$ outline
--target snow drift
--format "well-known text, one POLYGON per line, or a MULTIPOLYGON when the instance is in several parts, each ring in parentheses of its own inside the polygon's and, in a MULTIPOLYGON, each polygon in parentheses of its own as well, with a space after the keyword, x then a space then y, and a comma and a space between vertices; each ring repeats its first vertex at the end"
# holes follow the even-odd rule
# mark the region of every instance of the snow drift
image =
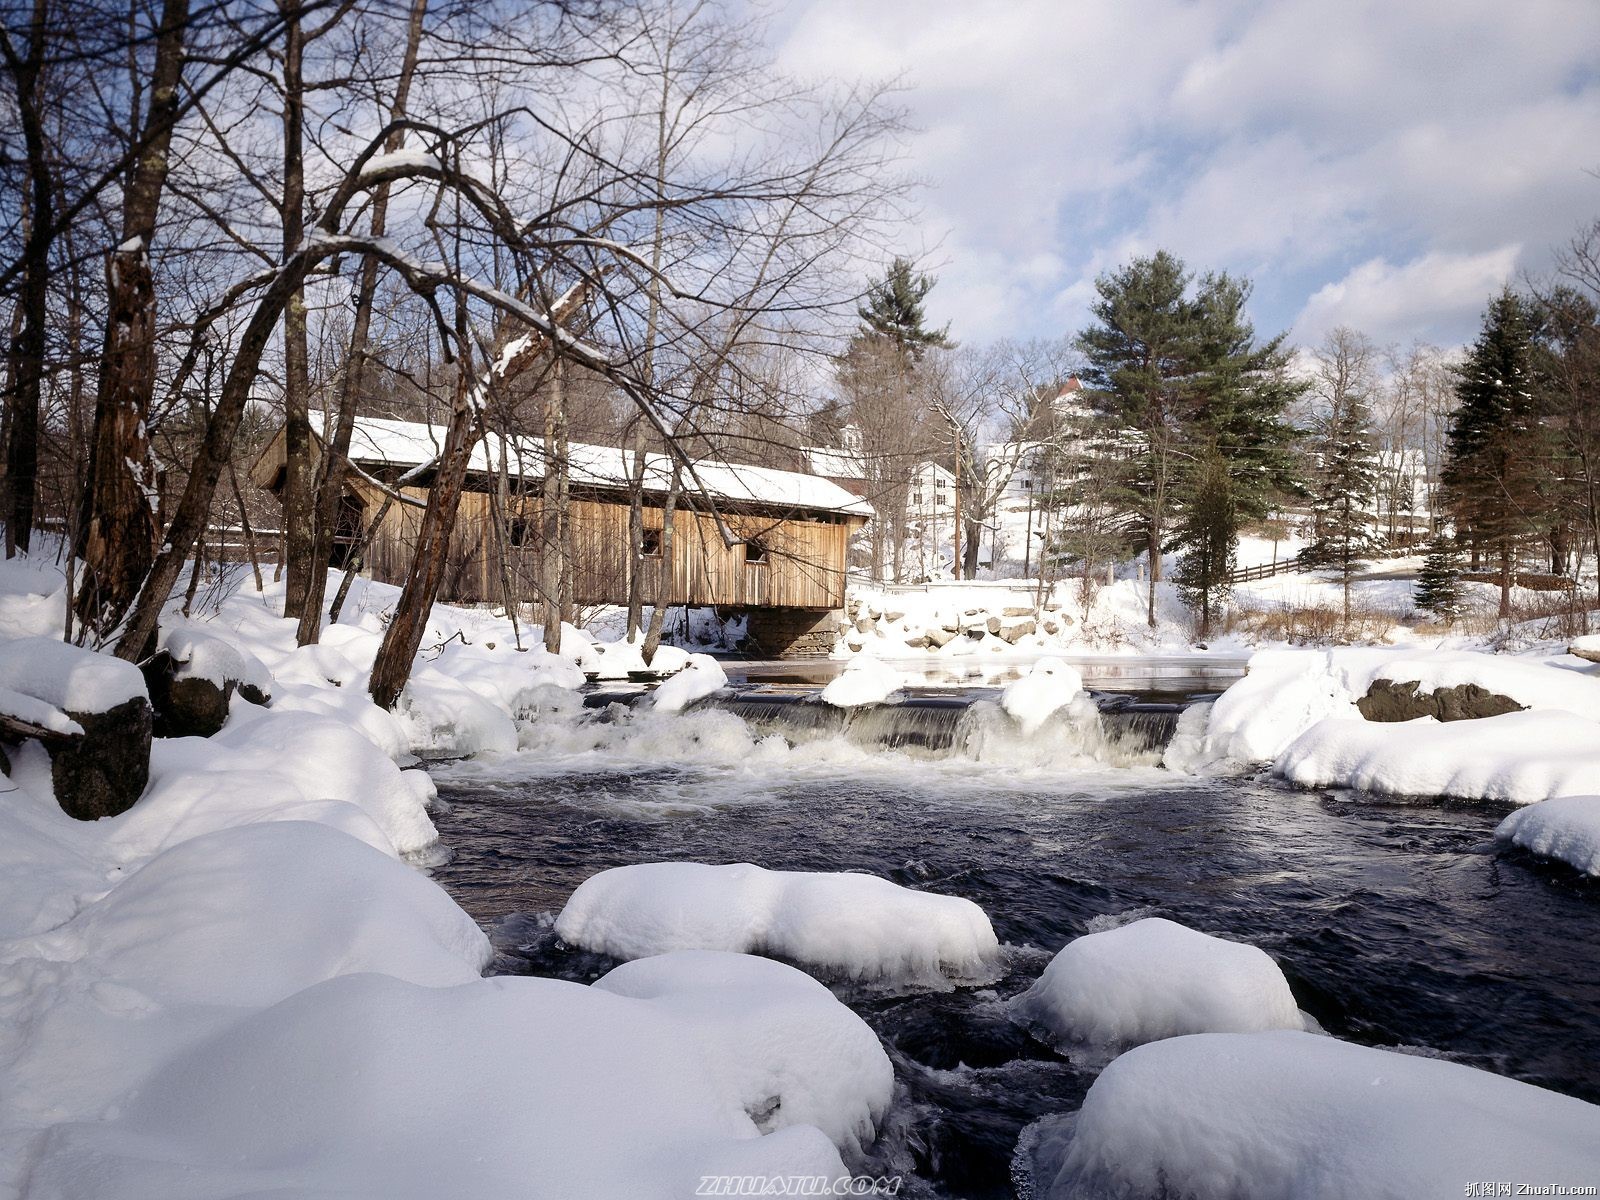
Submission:
POLYGON ((1600 1179, 1600 1106, 1451 1062, 1360 1046, 1306 1033, 1199 1034, 1151 1043, 1120 1056, 1094 1081, 1076 1117, 1046 1120, 1029 1129, 1019 1150, 1019 1168, 1034 1179, 1035 1195, 1053 1200, 1137 1196, 1181 1196, 1199 1200, 1262 1200, 1375 1197, 1462 1196, 1469 1182, 1502 1180, 1542 1184, 1588 1184, 1600 1179))
POLYGON ((690 948, 774 955, 838 978, 947 988, 951 981, 987 981, 997 976, 999 946, 987 916, 976 904, 961 898, 914 891, 866 874, 771 871, 749 864, 652 863, 614 868, 589 878, 574 891, 556 921, 556 933, 568 943, 625 960, 690 948))

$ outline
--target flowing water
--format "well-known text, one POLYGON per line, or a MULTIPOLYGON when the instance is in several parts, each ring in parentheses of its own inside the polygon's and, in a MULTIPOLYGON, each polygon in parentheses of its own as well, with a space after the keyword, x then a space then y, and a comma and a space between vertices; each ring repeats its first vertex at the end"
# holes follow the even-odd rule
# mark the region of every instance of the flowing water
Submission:
POLYGON ((435 876, 495 937, 498 970, 591 980, 613 964, 560 945, 548 925, 576 884, 605 867, 656 860, 749 861, 780 869, 869 871, 910 887, 972 898, 988 912, 1008 953, 1009 973, 995 988, 901 995, 841 988, 838 993, 879 1032, 897 1068, 897 1102, 864 1170, 905 1172, 910 1196, 1010 1197, 1009 1163, 1020 1129, 1041 1115, 1075 1110, 1093 1078, 1009 1023, 1002 1002, 1029 984, 1071 937, 1150 914, 1265 947, 1282 965, 1300 1004, 1333 1036, 1449 1057, 1600 1103, 1600 885, 1520 854, 1496 853, 1489 838, 1503 810, 1481 805, 1397 803, 1368 796, 1292 790, 1261 779, 1197 781, 1153 767, 1150 730, 1099 735, 1084 722, 1050 726, 1031 744, 1003 734, 994 705, 911 704, 905 713, 839 720, 787 699, 760 698, 674 717, 635 713, 620 704, 559 712, 530 729, 530 749, 514 758, 437 768, 446 810, 436 822, 456 857, 435 876))

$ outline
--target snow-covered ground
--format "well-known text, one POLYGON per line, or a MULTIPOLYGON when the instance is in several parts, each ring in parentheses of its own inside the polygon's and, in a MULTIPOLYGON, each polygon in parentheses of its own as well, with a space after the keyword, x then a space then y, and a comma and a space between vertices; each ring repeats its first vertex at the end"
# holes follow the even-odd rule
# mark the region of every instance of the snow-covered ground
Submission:
MULTIPOLYGON (((498 616, 440 606, 432 615, 416 671, 394 714, 371 705, 363 686, 396 590, 358 584, 342 619, 316 646, 298 648, 275 589, 210 598, 193 621, 168 613, 162 639, 184 674, 253 681, 272 697, 268 708, 237 698, 217 735, 156 740, 145 795, 123 815, 86 823, 70 819, 54 802, 50 764, 38 742, 11 748, 0 827, 0 1197, 210 1197, 268 1193, 381 1198, 519 1194, 535 1178, 543 1195, 683 1197, 708 1173, 840 1178, 886 1111, 893 1074, 874 1034, 824 988, 793 968, 744 955, 679 954, 632 963, 590 987, 542 979, 482 979, 489 942, 468 916, 415 866, 437 853, 432 784, 412 756, 512 753, 532 720, 570 694, 595 647, 574 633, 571 657, 547 655, 498 616)), ((66 590, 59 570, 15 562, 0 568, 0 662, 15 714, 72 733, 66 711, 100 711, 145 695, 143 677, 127 663, 60 644, 66 590)), ((722 684, 715 662, 691 663, 673 682, 685 702, 722 684)), ((864 876, 842 886, 899 888, 864 876)))
MULTIPOLYGON (((574 891, 556 926, 561 938, 629 961, 589 986, 541 978, 481 978, 491 950, 481 930, 418 866, 438 859, 433 787, 417 756, 475 756, 482 770, 594 751, 649 764, 683 754, 788 772, 861 748, 796 749, 720 711, 678 711, 723 686, 722 668, 704 656, 668 655, 682 670, 632 716, 584 722, 575 690, 587 672, 627 674, 638 648, 565 630, 559 655, 493 612, 436 607, 413 676, 393 714, 371 704, 364 685, 397 590, 358 583, 342 618, 316 646, 297 647, 276 588, 204 596, 193 620, 168 613, 162 643, 189 677, 248 681, 272 698, 266 707, 236 695, 217 735, 157 740, 143 797, 120 817, 74 822, 56 805, 49 757, 37 741, 7 750, 9 790, 0 799, 0 1199, 287 1195, 356 1198, 539 1194, 595 1198, 691 1195, 704 1175, 842 1177, 883 1125, 895 1090, 890 1058, 870 1028, 803 970, 900 989, 985 984, 1006 954, 978 905, 857 873, 775 872, 746 864, 653 863, 600 873, 574 891)), ((1071 942, 1019 1003, 1017 1015, 1058 1043, 1145 1044, 1113 1060, 1074 1120, 1040 1125, 1022 1152, 1047 1195, 1138 1192, 1154 1182, 1197 1196, 1304 1194, 1328 1179, 1327 1194, 1396 1194, 1449 1166, 1474 1178, 1600 1178, 1600 1109, 1482 1072, 1287 1031, 1304 1027, 1283 974, 1263 951, 1154 920, 1071 942)), ((1268 766, 1303 781, 1540 801, 1501 827, 1503 839, 1595 872, 1600 665, 1545 649, 1523 657, 1425 651, 1414 642, 1393 648, 1265 653, 1216 705, 1187 713, 1168 765, 1197 772, 1268 766), (1449 725, 1364 721, 1354 703, 1379 678, 1439 689, 1475 683, 1526 710, 1449 725)), ((69 735, 74 718, 144 696, 144 678, 121 662, 62 645, 64 578, 47 564, 0 565, 0 709, 69 735)), ((987 639, 1042 660, 978 715, 988 748, 969 764, 973 788, 997 770, 1093 765, 1081 678, 1048 651, 1041 612, 1010 615, 1000 606, 1000 632, 953 639, 935 654, 989 653, 987 639)), ((904 681, 889 664, 863 659, 843 700, 869 701, 904 681)), ((1110 610, 1143 621, 1136 580, 1102 589, 1110 610)))

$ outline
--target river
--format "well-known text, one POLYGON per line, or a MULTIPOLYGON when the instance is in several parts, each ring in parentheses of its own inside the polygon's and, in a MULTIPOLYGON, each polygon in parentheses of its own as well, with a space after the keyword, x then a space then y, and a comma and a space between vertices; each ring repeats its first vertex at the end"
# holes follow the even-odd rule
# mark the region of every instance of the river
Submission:
MULTIPOLYGON (((440 834, 455 856, 434 875, 495 938, 496 971, 592 980, 612 963, 559 945, 548 924, 577 883, 608 866, 660 860, 747 861, 778 869, 869 871, 908 886, 966 897, 985 908, 1009 954, 1009 973, 995 988, 912 995, 836 989, 880 1034, 897 1068, 898 1099, 866 1170, 905 1172, 908 1196, 1011 1197, 1010 1160, 1020 1130, 1038 1116, 1075 1109, 1093 1078, 1010 1024, 999 1001, 1026 987, 1070 938, 1142 915, 1157 915, 1263 947, 1281 963, 1301 1006, 1334 1036, 1443 1056, 1600 1103, 1600 886, 1519 854, 1496 853, 1489 838, 1503 811, 1495 806, 1385 801, 1366 796, 1292 790, 1262 778, 1195 780, 1148 765, 1151 754, 1107 755, 1103 745, 1034 754, 883 749, 830 737, 786 747, 759 739, 728 711, 644 718, 616 710, 568 714, 563 733, 513 758, 437 766, 440 834)), ((1215 678, 1146 679, 1163 696, 1215 686, 1215 678)))

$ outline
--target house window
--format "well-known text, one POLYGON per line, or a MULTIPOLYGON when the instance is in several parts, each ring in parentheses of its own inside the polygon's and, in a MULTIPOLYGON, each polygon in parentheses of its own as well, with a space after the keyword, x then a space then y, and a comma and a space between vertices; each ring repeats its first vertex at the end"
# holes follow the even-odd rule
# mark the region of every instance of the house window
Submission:
POLYGON ((521 548, 528 545, 530 537, 530 523, 526 518, 514 517, 509 521, 508 534, 511 547, 521 548))
POLYGON ((766 565, 768 558, 767 548, 761 541, 751 540, 745 543, 745 561, 747 565, 766 565))
POLYGON ((1030 479, 1023 479, 1021 485, 1024 490, 1032 490, 1033 486, 1033 481, 1030 479))
POLYGON ((921 505, 923 501, 922 493, 919 491, 913 493, 913 504, 917 505, 921 505))
POLYGON ((660 557, 662 553, 662 530, 647 528, 642 531, 641 538, 641 556, 646 557, 660 557))

